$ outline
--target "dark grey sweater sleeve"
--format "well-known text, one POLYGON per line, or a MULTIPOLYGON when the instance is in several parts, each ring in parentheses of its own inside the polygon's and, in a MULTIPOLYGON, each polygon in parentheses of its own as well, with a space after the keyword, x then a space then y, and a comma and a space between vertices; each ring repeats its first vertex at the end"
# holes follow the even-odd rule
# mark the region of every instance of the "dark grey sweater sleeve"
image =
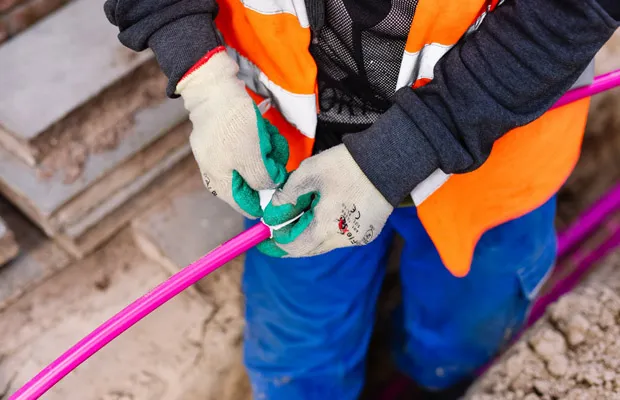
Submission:
POLYGON ((141 51, 151 47, 161 68, 169 79, 167 94, 173 98, 176 85, 180 79, 201 57, 220 44, 214 25, 214 18, 218 9, 215 0, 107 0, 104 5, 104 10, 109 21, 120 28, 119 40, 126 46, 136 51, 141 51))
POLYGON ((618 0, 509 0, 486 17, 478 30, 460 42, 439 61, 434 70, 434 79, 427 85, 414 90, 407 87, 396 92, 394 105, 366 131, 345 136, 343 141, 363 171, 391 204, 396 206, 422 181, 438 168, 447 173, 462 173, 477 169, 488 157, 494 142, 511 129, 524 125, 538 118, 570 88, 618 26, 618 0))

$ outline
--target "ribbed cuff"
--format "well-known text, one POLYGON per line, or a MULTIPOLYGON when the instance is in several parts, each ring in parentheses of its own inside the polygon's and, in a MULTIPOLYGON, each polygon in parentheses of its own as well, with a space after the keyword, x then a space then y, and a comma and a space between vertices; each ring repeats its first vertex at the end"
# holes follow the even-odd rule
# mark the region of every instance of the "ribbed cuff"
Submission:
POLYGON ((150 37, 148 43, 155 55, 161 68, 169 79, 169 83, 167 87, 167 96, 176 98, 175 90, 178 82, 184 74, 206 54, 222 44, 216 32, 213 19, 211 14, 193 14, 174 21, 160 28, 150 37))
POLYGON ((223 46, 219 46, 211 50, 197 61, 179 80, 179 82, 186 78, 205 64, 215 55, 221 52, 225 52, 226 48, 223 46))
POLYGON ((438 160, 436 152, 417 126, 397 103, 385 113, 368 129, 362 132, 347 135, 343 137, 343 142, 359 166, 373 184, 393 207, 397 207, 416 186, 438 168, 438 160))

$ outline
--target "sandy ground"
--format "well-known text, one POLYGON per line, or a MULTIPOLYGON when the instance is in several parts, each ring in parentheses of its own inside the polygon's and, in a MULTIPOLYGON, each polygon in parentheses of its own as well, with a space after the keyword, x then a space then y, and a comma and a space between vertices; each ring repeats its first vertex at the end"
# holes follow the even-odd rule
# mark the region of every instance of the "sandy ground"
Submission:
MULTIPOLYGON (((240 303, 222 301, 229 293, 218 297, 219 303, 211 302, 189 290, 178 296, 135 326, 98 353, 50 391, 44 398, 51 400, 240 400, 249 391, 240 366, 241 333, 243 325, 240 303)), ((129 232, 125 231, 98 252, 66 269, 19 300, 0 315, 0 399, 3 399, 71 345, 134 299, 167 278, 168 272, 144 256, 137 248, 129 232)), ((233 266, 231 272, 240 269, 233 266)))

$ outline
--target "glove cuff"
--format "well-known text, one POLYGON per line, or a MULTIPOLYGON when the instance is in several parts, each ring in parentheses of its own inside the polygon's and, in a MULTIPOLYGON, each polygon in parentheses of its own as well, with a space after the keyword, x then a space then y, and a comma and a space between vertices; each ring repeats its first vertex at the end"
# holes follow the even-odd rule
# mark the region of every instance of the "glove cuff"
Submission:
MULTIPOLYGON (((197 70, 205 64, 215 55, 221 52, 225 52, 226 48, 223 46, 218 46, 200 58, 181 78, 178 83, 179 84, 197 70)), ((178 89, 178 84, 177 87, 178 89)))

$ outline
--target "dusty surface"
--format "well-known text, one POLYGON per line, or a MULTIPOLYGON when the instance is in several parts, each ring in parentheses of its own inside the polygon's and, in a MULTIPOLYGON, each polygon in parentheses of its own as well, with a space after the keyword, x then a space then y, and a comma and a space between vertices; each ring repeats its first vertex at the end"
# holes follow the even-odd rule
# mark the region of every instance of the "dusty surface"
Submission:
MULTIPOLYGON (((55 387, 45 399, 56 400, 245 400, 250 398, 251 390, 242 363, 243 297, 239 289, 243 258, 238 258, 201 282, 199 290, 186 291, 116 340, 55 387)), ((123 231, 96 253, 66 268, 20 298, 0 314, 0 400, 6 400, 7 395, 60 353, 111 315, 180 268, 171 269, 171 262, 184 254, 164 246, 161 258, 152 259, 144 256, 128 231, 123 231)), ((166 218, 157 219, 156 229, 164 231, 177 222, 170 205, 177 202, 187 205, 183 199, 159 195, 159 203, 152 208, 134 207, 146 215, 167 211, 166 218)), ((203 189, 201 181, 193 176, 177 183, 180 187, 203 189), (193 185, 194 180, 201 186, 193 185)), ((178 191, 181 197, 189 193, 178 191)), ((196 247, 205 244, 197 240, 196 247)), ((180 211, 187 212, 187 207, 181 207, 180 211)), ((152 217, 142 217, 147 221, 152 217)))
MULTIPOLYGON (((228 206, 208 193, 198 175, 194 173, 167 195, 132 221, 132 230, 137 244, 146 256, 158 263, 170 273, 175 273, 241 231, 243 226, 242 218, 228 206)), ((251 389, 241 359, 242 350, 241 335, 244 324, 243 315, 243 296, 240 289, 240 282, 243 269, 243 257, 238 257, 196 284, 192 291, 198 294, 216 307, 217 311, 213 322, 208 324, 206 337, 214 341, 221 341, 218 354, 214 354, 212 359, 206 360, 206 365, 217 369, 217 380, 213 374, 205 375, 204 385, 211 388, 209 392, 215 399, 230 400, 244 400, 250 398, 251 389)))
POLYGON ((105 214, 100 210, 110 203, 111 197, 121 200, 131 194, 136 194, 130 191, 136 185, 143 187, 148 179, 144 179, 149 175, 155 175, 160 176, 166 168, 162 168, 162 164, 168 166, 166 162, 172 155, 177 154, 178 149, 188 145, 188 137, 191 130, 191 124, 187 122, 174 127, 152 143, 99 179, 65 204, 53 214, 49 223, 59 231, 66 231, 66 227, 75 226, 87 220, 98 222, 93 218, 89 218, 96 213, 105 214))
POLYGON ((29 142, 76 109, 98 95, 105 89, 129 74, 137 67, 154 57, 151 51, 137 53, 125 48, 118 40, 118 28, 109 23, 102 13, 102 2, 98 0, 73 0, 67 5, 8 42, 4 43, 0 49, 0 86, 4 90, 0 100, 0 123, 6 130, 22 141, 29 142))
POLYGON ((620 399, 620 311, 620 252, 606 260, 607 267, 593 274, 588 281, 573 292, 563 297, 548 310, 544 318, 532 328, 530 332, 509 350, 505 355, 478 383, 471 391, 471 400, 557 400, 561 399, 580 400, 620 399))
POLYGON ((0 313, 23 294, 34 289, 45 280, 69 264, 72 258, 56 243, 49 239, 13 207, 4 200, 0 198, 0 215, 6 222, 8 226, 14 233, 16 241, 20 248, 20 252, 14 260, 0 269, 0 313))
POLYGON ((96 154, 115 148, 125 132, 129 131, 133 125, 133 115, 140 109, 154 105, 164 100, 167 81, 155 62, 151 61, 103 92, 98 96, 64 118, 34 140, 32 144, 40 161, 39 174, 42 179, 48 178, 59 171, 64 174, 64 183, 73 183, 80 175, 85 162, 90 154, 96 154))
MULTIPOLYGON (((216 307, 200 296, 187 292, 177 297, 110 344, 54 388, 45 398, 51 400, 118 400, 122 399, 143 400, 208 400, 223 399, 222 392, 244 389, 244 385, 236 383, 236 375, 230 373, 232 364, 238 361, 239 353, 230 352, 230 348, 239 348, 242 324, 239 305, 231 302, 216 307)), ((136 297, 165 279, 168 275, 162 268, 142 255, 132 241, 129 233, 125 232, 100 251, 62 272, 0 314, 0 393, 10 393, 61 352, 136 297)), ((229 400, 241 398, 236 395, 229 400)))
POLYGON ((97 215, 98 219, 92 226, 88 226, 83 233, 75 237, 62 233, 54 237, 65 249, 79 259, 83 258, 99 247, 146 209, 168 193, 173 192, 176 186, 180 184, 188 176, 195 176, 197 169, 195 161, 187 155, 181 160, 175 159, 175 162, 170 164, 168 170, 161 171, 161 175, 155 177, 140 191, 118 203, 113 207, 109 207, 104 215, 97 215))

